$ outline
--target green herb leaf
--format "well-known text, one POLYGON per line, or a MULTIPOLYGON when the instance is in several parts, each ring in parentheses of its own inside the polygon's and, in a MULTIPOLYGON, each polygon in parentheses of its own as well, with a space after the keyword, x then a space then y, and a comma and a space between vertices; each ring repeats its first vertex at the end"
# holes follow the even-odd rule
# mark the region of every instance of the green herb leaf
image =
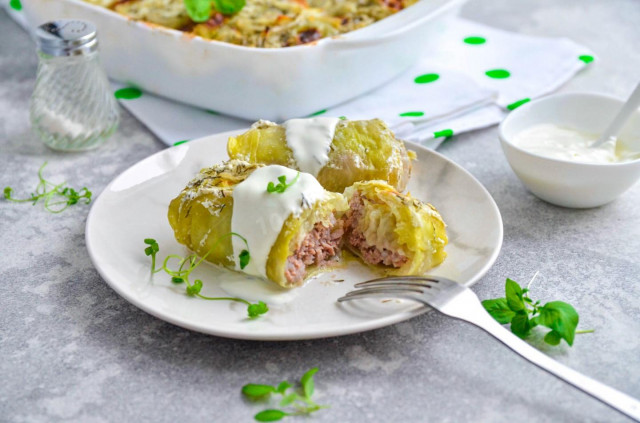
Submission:
POLYGON ((236 13, 243 9, 246 4, 246 0, 213 0, 213 2, 215 9, 224 15, 231 15, 236 13))
POLYGON ((539 309, 540 314, 537 319, 538 323, 551 329, 555 332, 571 346, 573 343, 576 329, 579 321, 579 317, 577 312, 570 304, 560 301, 555 301, 547 303, 539 309))
POLYGON ((521 288, 518 283, 508 278, 506 279, 505 290, 507 303, 509 308, 514 312, 523 311, 525 308, 524 302, 522 298, 523 293, 521 288))
POLYGON ((144 249, 145 255, 150 256, 151 256, 152 260, 151 267, 151 272, 154 273, 156 272, 155 267, 156 259, 156 255, 159 251, 159 246, 155 239, 147 238, 145 240, 144 238, 144 243, 149 246, 144 249))
POLYGON ((248 305, 247 311, 250 318, 255 318, 263 314, 268 313, 269 309, 266 303, 260 301, 257 303, 248 305))
POLYGON ((272 183, 274 182, 269 182, 267 186, 267 192, 272 193, 283 193, 299 179, 300 173, 299 171, 292 181, 288 185, 286 182, 286 176, 284 175, 279 176, 277 179, 280 182, 277 184, 272 183))
POLYGON ((194 285, 188 286, 186 287, 186 291, 188 295, 192 295, 193 296, 199 294, 201 290, 203 285, 201 280, 195 280, 193 284, 194 285))
POLYGON ((534 301, 529 298, 529 288, 522 289, 514 280, 507 279, 505 286, 506 297, 482 301, 483 306, 491 316, 501 324, 511 323, 511 332, 522 338, 526 337, 534 327, 541 325, 551 329, 544 338, 545 342, 551 345, 558 345, 563 338, 571 346, 574 340, 579 319, 578 313, 570 304, 560 301, 552 301, 540 307, 540 301, 534 301))
POLYGON ((287 381, 283 381, 277 386, 276 391, 281 394, 284 394, 288 388, 289 389, 292 385, 287 381))
POLYGON ((314 380, 313 378, 314 374, 318 372, 318 368, 314 367, 306 372, 301 379, 301 383, 305 397, 308 399, 313 395, 314 389, 314 380))
POLYGON ((239 258, 240 268, 243 269, 249 264, 250 260, 250 254, 248 250, 242 250, 240 254, 239 253, 239 258))
POLYGON ((253 399, 261 399, 269 395, 274 392, 276 392, 276 388, 270 385, 254 384, 247 384, 242 387, 242 392, 244 395, 253 399))
POLYGON ((4 190, 4 198, 6 199, 10 199, 13 189, 10 187, 5 187, 4 190))
POLYGON ((299 395, 295 393, 291 393, 283 397, 283 398, 280 403, 281 408, 282 407, 286 407, 292 404, 298 399, 299 399, 299 395))
POLYGON ((544 340, 546 343, 555 346, 559 344, 560 343, 562 338, 559 333, 556 332, 552 330, 545 335, 544 340))
POLYGON ((171 283, 179 284, 184 282, 184 279, 180 277, 172 277, 171 281, 173 282, 171 283))
POLYGON ((515 315, 515 312, 510 309, 507 303, 506 298, 496 298, 498 299, 483 300, 482 304, 486 311, 497 321, 502 324, 506 324, 511 323, 512 319, 515 315))
POLYGON ((253 399, 265 398, 269 395, 274 394, 279 394, 283 396, 280 402, 280 407, 287 407, 291 406, 293 409, 290 413, 285 410, 273 409, 265 410, 254 416, 257 421, 274 421, 279 420, 286 416, 307 415, 327 407, 316 404, 311 398, 314 390, 314 381, 313 376, 319 370, 314 367, 305 373, 302 377, 300 382, 304 397, 294 391, 286 395, 287 390, 293 386, 287 381, 283 381, 276 387, 269 385, 249 384, 244 386, 242 389, 243 394, 253 399))
POLYGON ((529 333, 531 329, 531 325, 526 312, 522 311, 515 314, 511 321, 511 331, 515 334, 521 338, 526 337, 529 333))
POLYGON ((267 409, 255 415, 254 419, 258 421, 265 422, 279 421, 288 415, 287 413, 281 410, 275 409, 267 409))
POLYGON ((212 0, 184 0, 184 5, 187 13, 191 19, 195 22, 206 22, 210 18, 212 11, 212 0))

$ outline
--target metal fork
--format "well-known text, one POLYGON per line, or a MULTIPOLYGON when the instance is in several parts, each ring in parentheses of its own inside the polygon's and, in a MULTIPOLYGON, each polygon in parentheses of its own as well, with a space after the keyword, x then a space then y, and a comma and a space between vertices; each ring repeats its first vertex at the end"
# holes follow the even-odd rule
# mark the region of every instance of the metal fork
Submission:
POLYGON ((403 276, 405 277, 391 277, 376 279, 356 284, 355 288, 364 288, 350 292, 337 300, 341 302, 369 298, 400 298, 421 302, 446 315, 472 323, 492 335, 519 355, 551 374, 581 390, 614 409, 635 420, 640 422, 640 401, 565 366, 554 360, 517 337, 492 318, 484 309, 478 298, 470 289, 443 277, 403 276))

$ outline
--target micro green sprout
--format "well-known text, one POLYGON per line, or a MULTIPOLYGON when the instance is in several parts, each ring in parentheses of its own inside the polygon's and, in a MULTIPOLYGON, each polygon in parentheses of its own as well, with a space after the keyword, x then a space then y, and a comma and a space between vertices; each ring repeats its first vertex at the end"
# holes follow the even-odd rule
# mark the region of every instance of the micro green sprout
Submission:
POLYGON ((277 421, 289 416, 296 416, 309 415, 312 413, 328 407, 316 403, 311 399, 315 389, 314 376, 318 371, 318 367, 314 367, 306 372, 301 378, 299 382, 300 386, 298 390, 290 389, 294 386, 287 381, 282 381, 276 386, 261 384, 247 384, 242 387, 242 393, 249 399, 253 401, 259 401, 269 399, 272 394, 281 396, 279 403, 281 408, 289 407, 289 409, 267 409, 258 413, 253 417, 257 421, 264 422, 277 421))
POLYGON ((88 205, 91 201, 92 193, 88 188, 84 187, 78 191, 72 188, 65 186, 66 182, 55 184, 45 179, 42 174, 44 167, 48 164, 45 161, 38 171, 39 182, 34 192, 30 194, 30 198, 20 199, 13 197, 13 188, 9 187, 4 187, 3 194, 5 200, 18 203, 26 202, 30 202, 34 205, 44 199, 44 207, 48 212, 56 214, 62 212, 70 206, 77 204, 82 200, 88 205))
POLYGON ((283 193, 291 186, 296 183, 300 176, 300 172, 298 172, 295 177, 291 181, 291 182, 287 184, 285 175, 278 176, 278 184, 274 184, 274 182, 269 182, 267 186, 267 192, 272 193, 283 193))
POLYGON ((240 238, 245 244, 247 248, 242 250, 239 256, 239 264, 242 270, 249 264, 251 257, 249 252, 247 240, 240 235, 234 232, 220 236, 206 254, 199 258, 194 253, 185 257, 175 254, 166 256, 161 267, 155 270, 155 263, 156 255, 159 250, 159 246, 156 240, 148 238, 143 241, 147 246, 144 251, 146 255, 152 257, 151 272, 154 273, 164 270, 171 278, 171 282, 177 285, 185 283, 185 290, 187 295, 200 298, 205 300, 220 301, 231 301, 243 303, 247 306, 247 313, 250 318, 255 318, 270 311, 267 304, 261 301, 256 303, 252 303, 244 299, 235 297, 211 297, 200 294, 204 283, 199 279, 190 282, 190 274, 207 258, 223 239, 233 236, 240 238), (177 270, 171 269, 168 264, 171 259, 178 260, 178 266, 177 270))

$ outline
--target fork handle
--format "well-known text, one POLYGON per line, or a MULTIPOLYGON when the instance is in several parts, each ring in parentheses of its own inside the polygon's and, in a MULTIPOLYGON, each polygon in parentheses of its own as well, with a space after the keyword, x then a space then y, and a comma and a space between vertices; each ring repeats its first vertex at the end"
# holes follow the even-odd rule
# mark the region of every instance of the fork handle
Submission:
POLYGON ((479 327, 492 335, 515 352, 540 368, 572 385, 607 405, 635 420, 640 422, 640 402, 626 394, 586 376, 562 364, 531 346, 507 330, 482 309, 482 313, 475 313, 473 319, 462 318, 479 327))

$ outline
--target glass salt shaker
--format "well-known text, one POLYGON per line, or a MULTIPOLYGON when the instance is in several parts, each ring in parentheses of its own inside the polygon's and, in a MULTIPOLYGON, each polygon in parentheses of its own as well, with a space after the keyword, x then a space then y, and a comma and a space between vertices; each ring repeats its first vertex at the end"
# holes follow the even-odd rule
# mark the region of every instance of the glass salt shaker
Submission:
POLYGON ((56 150, 71 151, 80 151, 95 148, 103 142, 116 130, 119 120, 119 109, 111 90, 106 75, 100 66, 97 48, 97 31, 93 24, 85 21, 64 19, 49 22, 38 27, 35 33, 38 49, 39 62, 36 83, 31 100, 30 117, 32 127, 46 145, 56 150))

